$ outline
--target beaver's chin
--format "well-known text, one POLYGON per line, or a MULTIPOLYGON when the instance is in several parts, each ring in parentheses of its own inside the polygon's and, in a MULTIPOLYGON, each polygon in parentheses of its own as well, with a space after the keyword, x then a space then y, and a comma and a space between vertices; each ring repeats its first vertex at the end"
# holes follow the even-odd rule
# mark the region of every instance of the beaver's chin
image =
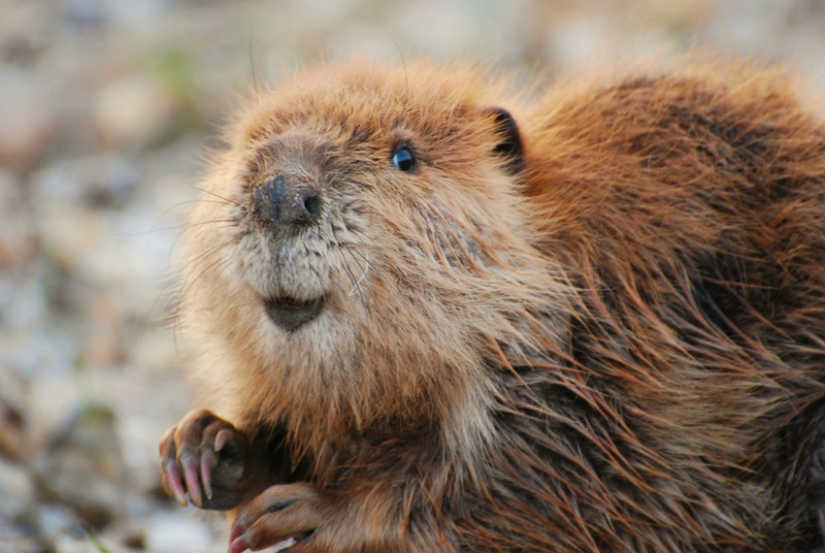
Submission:
POLYGON ((322 296, 306 301, 287 296, 278 296, 264 300, 264 306, 269 317, 275 325, 287 332, 292 332, 315 319, 321 312, 325 304, 326 297, 322 296))

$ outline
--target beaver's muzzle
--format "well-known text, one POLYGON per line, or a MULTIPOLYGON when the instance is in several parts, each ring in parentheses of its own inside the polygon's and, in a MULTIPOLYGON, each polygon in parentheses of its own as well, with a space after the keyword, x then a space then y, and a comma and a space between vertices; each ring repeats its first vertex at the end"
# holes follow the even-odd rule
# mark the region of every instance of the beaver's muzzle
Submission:
POLYGON ((319 220, 322 209, 322 203, 320 193, 309 184, 300 181, 294 177, 281 175, 267 179, 256 185, 252 195, 251 213, 255 220, 266 226, 273 226, 285 228, 307 226, 315 223, 319 220))

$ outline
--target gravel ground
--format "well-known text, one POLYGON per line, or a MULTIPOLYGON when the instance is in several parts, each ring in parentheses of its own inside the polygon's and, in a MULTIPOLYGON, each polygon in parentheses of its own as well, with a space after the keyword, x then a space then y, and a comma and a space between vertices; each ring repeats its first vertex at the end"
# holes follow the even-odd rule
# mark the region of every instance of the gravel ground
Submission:
POLYGON ((825 89, 825 7, 821 0, 780 1, 752 0, 669 2, 663 0, 571 1, 382 2, 377 0, 248 2, 177 0, 0 0, 0 357, 0 553, 138 551, 175 553, 225 551, 226 531, 222 518, 176 507, 159 489, 156 454, 160 434, 192 405, 191 394, 177 369, 183 364, 169 320, 169 265, 186 211, 191 207, 206 145, 215 144, 216 129, 238 97, 253 82, 275 82, 281 73, 316 60, 357 55, 400 64, 415 56, 476 61, 549 73, 681 52, 692 46, 786 64, 804 77, 813 91, 825 89))

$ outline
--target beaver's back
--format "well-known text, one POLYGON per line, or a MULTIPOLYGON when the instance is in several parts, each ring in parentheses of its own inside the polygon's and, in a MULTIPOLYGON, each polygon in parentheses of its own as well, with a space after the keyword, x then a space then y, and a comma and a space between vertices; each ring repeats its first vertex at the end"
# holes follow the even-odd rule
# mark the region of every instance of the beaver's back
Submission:
MULTIPOLYGON (((668 76, 631 78, 614 85, 551 93, 523 123, 526 177, 538 247, 567 266, 582 293, 572 327, 569 357, 560 369, 551 359, 545 369, 524 368, 520 377, 532 383, 527 395, 514 378, 507 403, 529 402, 559 418, 530 425, 523 419, 501 419, 517 438, 512 443, 539 443, 541 462, 532 461, 516 444, 507 454, 511 463, 522 464, 524 481, 551 481, 553 485, 525 493, 506 509, 521 512, 534 504, 565 504, 542 524, 564 522, 559 541, 566 547, 647 550, 713 547, 793 549, 821 544, 813 504, 822 504, 823 483, 814 476, 825 444, 825 133, 821 120, 805 112, 776 76, 739 68, 695 70, 668 76)), ((518 547, 534 548, 542 531, 536 525, 533 538, 518 547)))

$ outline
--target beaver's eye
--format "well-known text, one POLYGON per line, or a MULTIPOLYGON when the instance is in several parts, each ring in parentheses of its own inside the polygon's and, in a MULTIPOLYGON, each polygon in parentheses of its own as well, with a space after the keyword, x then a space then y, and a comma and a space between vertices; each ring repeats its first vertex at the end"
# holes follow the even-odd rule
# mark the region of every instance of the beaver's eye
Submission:
POLYGON ((407 146, 403 145, 398 147, 397 147, 392 157, 392 164, 398 169, 405 172, 412 172, 415 166, 416 161, 411 149, 407 146))

